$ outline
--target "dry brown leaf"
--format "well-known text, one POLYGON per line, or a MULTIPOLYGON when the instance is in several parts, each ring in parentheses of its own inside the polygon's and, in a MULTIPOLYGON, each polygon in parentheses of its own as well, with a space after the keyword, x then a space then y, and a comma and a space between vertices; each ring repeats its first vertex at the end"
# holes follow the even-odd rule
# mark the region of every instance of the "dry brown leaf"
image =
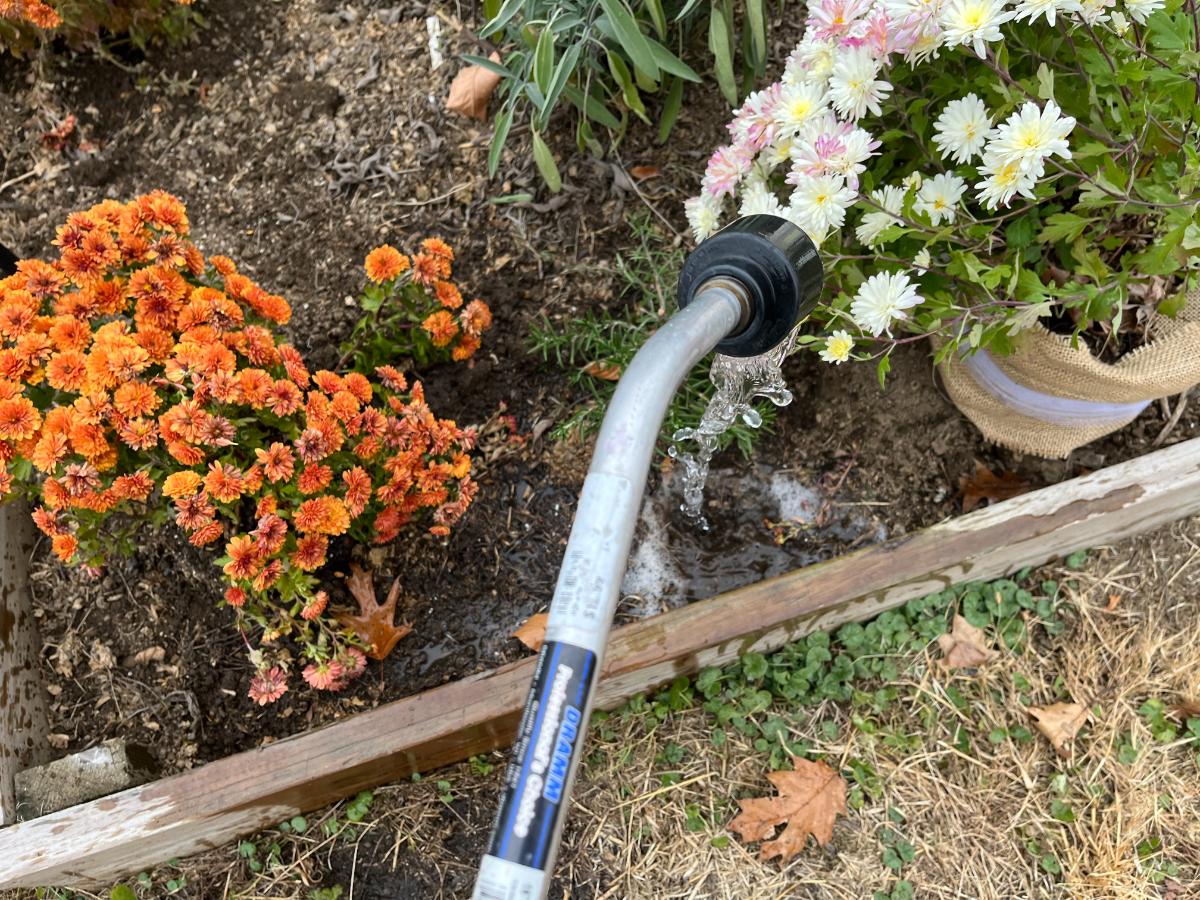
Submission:
POLYGON ((1189 718, 1200 718, 1200 700, 1184 698, 1172 706, 1170 715, 1182 722, 1189 718))
POLYGON ((1066 758, 1070 756, 1070 746, 1075 736, 1086 722, 1090 714, 1085 706, 1075 703, 1063 703, 1059 702, 1043 708, 1031 707, 1027 710, 1035 720, 1036 727, 1047 737, 1060 757, 1066 758))
POLYGON ((661 171, 658 166, 650 165, 638 165, 630 168, 629 173, 632 177, 639 181, 661 176, 661 171))
POLYGON ((938 645, 944 656, 943 663, 950 668, 967 668, 978 667, 996 657, 996 651, 989 646, 987 638, 983 630, 972 625, 960 615, 955 615, 951 631, 938 637, 938 645))
POLYGON ((412 631, 412 626, 406 623, 394 624, 395 609, 400 591, 400 583, 398 579, 394 581, 384 604, 379 605, 371 574, 356 565, 351 565, 351 575, 345 579, 348 588, 360 606, 360 614, 341 613, 337 617, 342 624, 353 629, 371 647, 367 655, 377 660, 385 659, 398 641, 412 631))
POLYGON ((510 635, 518 640, 529 649, 535 652, 539 651, 545 639, 546 629, 549 613, 539 613, 532 616, 510 635))
POLYGON ((583 369, 584 373, 598 379, 610 381, 618 381, 622 373, 621 367, 615 364, 605 361, 594 361, 587 364, 583 369))
POLYGON ((975 460, 976 469, 973 475, 960 477, 959 483, 964 513, 969 512, 985 500, 994 503, 1020 495, 1033 489, 1034 484, 1012 473, 1002 472, 998 475, 994 473, 981 462, 975 460))
MULTIPOLYGON (((491 96, 501 79, 500 75, 479 65, 468 65, 461 69, 453 79, 445 106, 447 111, 459 113, 481 121, 486 119, 488 103, 491 96)), ((496 63, 500 61, 499 55, 493 52, 489 58, 496 63)))
POLYGON ((1113 593, 1109 595, 1107 603, 1105 607, 1105 612, 1112 612, 1116 610, 1122 599, 1120 594, 1113 593))
POLYGON ((48 743, 55 749, 64 750, 68 747, 70 740, 69 735, 62 733, 49 733, 46 737, 48 743))
POLYGON ((810 834, 823 846, 832 840, 834 822, 838 813, 846 813, 846 781, 826 763, 795 759, 795 771, 781 771, 768 773, 767 777, 779 792, 779 796, 738 800, 742 812, 728 826, 745 841, 763 841, 758 858, 765 860, 778 856, 785 862, 802 851, 810 834), (766 840, 775 834, 777 826, 787 822, 786 827, 776 840, 766 840))
POLYGON ((123 662, 127 667, 143 665, 153 662, 162 662, 165 658, 166 652, 163 647, 155 645, 150 647, 145 648, 123 662))

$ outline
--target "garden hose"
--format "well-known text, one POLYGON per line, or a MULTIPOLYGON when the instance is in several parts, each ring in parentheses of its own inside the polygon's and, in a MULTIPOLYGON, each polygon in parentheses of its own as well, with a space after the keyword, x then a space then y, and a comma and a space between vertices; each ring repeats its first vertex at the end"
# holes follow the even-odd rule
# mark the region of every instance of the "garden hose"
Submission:
POLYGON ((483 858, 473 897, 477 900, 540 900, 547 896, 570 794, 658 433, 674 392, 690 369, 713 349, 732 356, 758 356, 780 343, 815 306, 824 278, 816 247, 803 231, 779 216, 757 215, 741 218, 701 244, 686 260, 679 278, 679 311, 644 344, 623 374, 604 418, 571 531, 549 613, 546 635, 518 732, 487 854, 483 858))

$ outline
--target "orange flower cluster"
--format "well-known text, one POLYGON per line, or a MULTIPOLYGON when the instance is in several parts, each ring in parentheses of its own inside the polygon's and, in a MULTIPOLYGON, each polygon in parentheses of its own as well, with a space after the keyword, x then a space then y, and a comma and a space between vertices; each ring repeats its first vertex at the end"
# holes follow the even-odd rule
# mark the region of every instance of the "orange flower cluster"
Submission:
POLYGON ((54 9, 40 0, 0 0, 0 18, 21 22, 27 22, 39 28, 46 29, 54 28, 62 24, 62 19, 54 9))
MULTIPOLYGON (((312 573, 325 563, 331 539, 341 535, 376 543, 393 540, 404 526, 427 513, 432 533, 446 535, 476 494, 468 457, 475 435, 432 415, 420 386, 391 367, 380 367, 374 382, 358 372, 308 371, 300 354, 277 335, 292 313, 287 302, 256 285, 226 257, 205 258, 190 240, 187 212, 178 199, 157 191, 124 204, 109 200, 71 217, 57 232, 57 261, 23 260, 0 287, 0 494, 22 490, 42 500, 33 517, 63 561, 99 564, 111 539, 102 529, 113 512, 143 522, 166 504, 193 545, 224 544, 223 570, 232 585, 225 597, 240 619, 262 628, 265 642, 293 634, 321 672, 359 672, 353 637, 322 616, 312 573)), ((260 674, 279 667, 257 651, 260 674)), ((326 678, 323 687, 341 687, 346 679, 326 678)))
POLYGON ((118 3, 106 0, 0 0, 0 51, 7 49, 18 56, 36 46, 39 40, 61 39, 74 48, 99 44, 101 35, 126 35, 137 47, 159 38, 175 43, 187 37, 198 18, 190 9, 194 0, 122 0, 118 3))
POLYGON ((438 237, 422 241, 421 249, 411 257, 386 244, 373 249, 366 258, 364 268, 371 283, 359 303, 373 316, 363 320, 347 345, 364 364, 375 365, 398 356, 411 356, 419 366, 432 362, 469 360, 480 349, 482 334, 492 326, 492 314, 486 303, 478 299, 466 303, 459 287, 451 280, 454 250, 438 237), (363 340, 369 333, 375 336, 376 353, 364 352, 362 348, 372 343, 363 340))

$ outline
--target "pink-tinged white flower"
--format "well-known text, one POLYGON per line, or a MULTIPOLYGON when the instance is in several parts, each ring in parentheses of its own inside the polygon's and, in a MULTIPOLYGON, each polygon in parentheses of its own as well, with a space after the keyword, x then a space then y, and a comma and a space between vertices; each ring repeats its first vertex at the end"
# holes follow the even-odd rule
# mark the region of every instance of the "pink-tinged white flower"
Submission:
POLYGON ((1130 17, 1136 22, 1144 25, 1148 17, 1159 10, 1164 8, 1165 4, 1165 0, 1125 0, 1124 6, 1130 17))
POLYGON ((826 174, 839 175, 851 188, 858 190, 859 175, 866 170, 865 162, 880 145, 866 130, 842 123, 835 131, 819 134, 814 140, 801 142, 793 151, 793 172, 788 177, 789 183, 797 183, 801 176, 813 177, 826 174))
POLYGON ((872 204, 869 211, 864 214, 855 232, 857 239, 866 246, 872 246, 882 232, 892 225, 901 223, 900 215, 907 189, 893 185, 888 185, 870 192, 869 197, 872 204))
POLYGON ((685 213, 694 238, 699 243, 714 233, 718 229, 720 214, 720 201, 705 193, 685 201, 685 213))
POLYGON ((824 85, 805 82, 789 85, 784 85, 779 101, 774 110, 774 118, 782 136, 793 136, 801 132, 809 121, 821 114, 826 108, 826 95, 824 85))
POLYGON ((853 203, 857 195, 855 191, 847 186, 836 176, 825 175, 804 179, 796 187, 791 196, 789 205, 790 217, 795 221, 818 243, 833 229, 841 227, 845 220, 846 208, 853 203))
POLYGON ((862 46, 866 47, 874 58, 886 62, 891 53, 905 49, 904 43, 901 39, 897 25, 884 8, 876 7, 863 24, 861 36, 862 46))
POLYGON ((1074 117, 1061 115, 1061 110, 1053 100, 1049 100, 1041 110, 1034 101, 1027 102, 995 129, 986 151, 1002 162, 1014 161, 1036 178, 1041 176, 1044 170, 1043 160, 1054 154, 1069 160, 1071 153, 1067 139, 1075 124, 1074 117))
POLYGON ((844 330, 835 330, 826 338, 825 347, 819 351, 820 358, 824 361, 836 364, 840 364, 848 360, 855 345, 854 339, 844 330))
POLYGON ((942 42, 941 29, 938 20, 944 0, 883 0, 883 6, 892 21, 897 48, 910 63, 917 63, 931 57, 936 58, 942 42))
POLYGON ((855 47, 844 50, 837 58, 829 83, 829 99, 834 109, 841 115, 854 120, 860 119, 868 110, 875 115, 882 115, 881 102, 892 92, 892 86, 889 82, 875 79, 880 67, 867 47, 855 47))
POLYGON ((837 40, 818 37, 817 32, 809 30, 790 54, 786 63, 782 80, 784 85, 807 83, 824 85, 832 71, 838 48, 837 40))
POLYGON ((1003 39, 999 26, 1012 18, 1013 12, 1005 10, 1005 0, 949 0, 948 4, 942 9, 939 20, 946 46, 970 45, 980 59, 986 58, 986 43, 1003 39))
POLYGON ((770 190, 762 180, 756 180, 751 183, 746 184, 741 191, 742 202, 739 208, 739 216, 745 216, 759 214, 768 214, 783 218, 786 217, 785 211, 777 196, 770 190))
POLYGON ((1082 8, 1077 0, 1020 0, 1015 9, 1014 20, 1027 20, 1032 24, 1039 16, 1043 16, 1050 27, 1055 25, 1057 13, 1078 12, 1082 8))
POLYGON ((726 194, 732 194, 737 184, 750 168, 753 152, 747 148, 726 145, 715 151, 709 160, 702 183, 703 191, 718 199, 726 194))
POLYGON ((966 188, 966 182, 961 178, 952 174, 939 174, 931 178, 925 180, 918 192, 913 208, 915 212, 927 215, 934 226, 947 222, 953 222, 956 217, 958 204, 966 188))
POLYGON ((1024 169, 1018 160, 1006 160, 989 151, 985 152, 980 172, 986 177, 975 184, 978 199, 986 208, 994 210, 999 206, 1007 206, 1013 197, 1018 194, 1031 199, 1035 198, 1033 190, 1038 176, 1024 169))
POLYGON ((855 323, 865 331, 876 337, 886 332, 890 336, 893 321, 907 319, 907 310, 919 305, 924 299, 916 292, 916 287, 904 272, 893 273, 881 272, 867 279, 859 288, 851 304, 850 313, 855 323))
POLYGON ((943 158, 960 164, 969 162, 981 153, 991 128, 991 121, 985 105, 975 94, 971 93, 962 98, 949 102, 935 121, 933 141, 943 158))
POLYGON ((768 145, 774 138, 778 128, 774 116, 774 108, 778 104, 782 91, 782 85, 776 83, 765 89, 754 92, 747 97, 728 126, 735 145, 757 151, 768 145))
POLYGON ((855 22, 867 13, 872 4, 872 0, 822 0, 814 7, 810 7, 808 25, 821 38, 839 38, 849 33, 855 22))
POLYGON ((1115 6, 1115 0, 1081 0, 1079 13, 1081 18, 1090 25, 1095 25, 1109 21, 1109 10, 1115 6))

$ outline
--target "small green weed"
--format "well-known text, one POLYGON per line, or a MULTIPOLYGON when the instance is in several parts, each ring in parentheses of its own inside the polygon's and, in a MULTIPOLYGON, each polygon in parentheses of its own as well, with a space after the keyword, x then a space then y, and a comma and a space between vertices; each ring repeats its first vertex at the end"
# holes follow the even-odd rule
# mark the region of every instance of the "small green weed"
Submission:
MULTIPOLYGON (((590 374, 588 368, 605 373, 623 372, 645 341, 675 310, 674 286, 686 252, 680 247, 672 245, 646 213, 633 217, 631 226, 636 246, 616 260, 616 268, 633 303, 618 312, 590 312, 557 326, 545 319, 530 330, 529 351, 567 372, 569 382, 584 392, 585 398, 569 417, 555 426, 550 435, 558 440, 590 435, 598 430, 617 382, 590 374)), ((700 422, 712 390, 704 362, 694 367, 676 393, 659 437, 667 442, 678 428, 693 427, 700 422)), ((733 444, 747 456, 760 432, 768 432, 775 416, 775 406, 766 404, 760 411, 764 424, 756 430, 738 421, 722 439, 722 448, 733 444)))

